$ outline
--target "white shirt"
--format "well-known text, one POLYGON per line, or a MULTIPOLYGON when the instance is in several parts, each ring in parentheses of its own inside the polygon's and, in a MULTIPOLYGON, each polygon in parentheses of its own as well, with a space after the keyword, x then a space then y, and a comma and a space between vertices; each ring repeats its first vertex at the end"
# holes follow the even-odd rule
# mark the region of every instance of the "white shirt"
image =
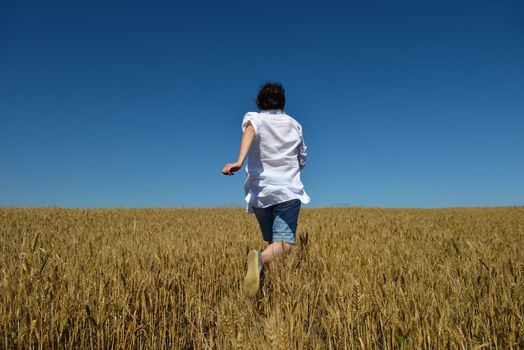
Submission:
POLYGON ((300 199, 302 203, 306 204, 310 202, 310 198, 306 193, 300 178, 300 170, 306 165, 306 148, 301 125, 294 119, 280 110, 267 110, 259 113, 255 112, 249 112, 243 117, 242 128, 243 132, 250 121, 256 134, 248 154, 248 160, 246 168, 247 176, 244 187, 246 196, 247 212, 253 212, 252 207, 263 208, 294 199, 300 199))

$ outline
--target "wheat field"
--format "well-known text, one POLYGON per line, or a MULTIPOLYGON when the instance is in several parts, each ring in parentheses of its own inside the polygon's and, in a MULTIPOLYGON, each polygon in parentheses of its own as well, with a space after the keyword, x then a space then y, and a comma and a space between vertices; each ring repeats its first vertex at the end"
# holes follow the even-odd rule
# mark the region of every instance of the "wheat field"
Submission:
POLYGON ((241 209, 116 209, 0 208, 0 348, 71 349, 87 348, 224 349, 459 349, 488 348, 493 349, 524 348, 524 208, 460 209, 368 209, 356 208, 303 209, 300 215, 297 246, 287 258, 274 261, 265 274, 259 294, 253 298, 245 297, 241 287, 248 249, 264 247, 256 220, 241 209))

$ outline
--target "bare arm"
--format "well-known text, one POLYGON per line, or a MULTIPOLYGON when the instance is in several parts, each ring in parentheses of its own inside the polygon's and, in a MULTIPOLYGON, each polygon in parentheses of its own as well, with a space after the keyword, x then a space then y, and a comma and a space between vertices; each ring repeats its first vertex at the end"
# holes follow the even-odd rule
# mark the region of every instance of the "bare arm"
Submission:
POLYGON ((255 131, 252 125, 249 123, 246 127, 243 134, 241 142, 240 147, 238 158, 235 163, 230 163, 226 164, 222 171, 223 175, 234 175, 234 172, 240 170, 245 160, 255 137, 255 131))

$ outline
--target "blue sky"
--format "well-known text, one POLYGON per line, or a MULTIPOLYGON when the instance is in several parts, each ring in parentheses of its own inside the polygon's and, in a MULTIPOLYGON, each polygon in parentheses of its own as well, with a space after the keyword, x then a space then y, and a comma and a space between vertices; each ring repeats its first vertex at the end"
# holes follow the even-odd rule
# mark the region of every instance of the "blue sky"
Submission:
POLYGON ((241 132, 240 123, 246 111, 256 110, 254 99, 261 82, 278 79, 286 87, 288 103, 285 110, 303 125, 310 160, 301 177, 314 207, 343 205, 401 207, 497 206, 524 205, 524 1, 398 1, 249 2, 245 1, 154 2, 102 1, 16 1, 0 4, 0 206, 133 207, 210 207, 243 203, 244 171, 231 178, 219 174, 224 164, 236 159, 241 132))

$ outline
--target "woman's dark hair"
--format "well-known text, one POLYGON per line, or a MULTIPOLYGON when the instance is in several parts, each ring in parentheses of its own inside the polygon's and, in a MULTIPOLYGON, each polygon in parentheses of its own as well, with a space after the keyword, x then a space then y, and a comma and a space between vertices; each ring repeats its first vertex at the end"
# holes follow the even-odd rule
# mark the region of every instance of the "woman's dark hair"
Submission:
POLYGON ((285 95, 285 91, 283 85, 279 83, 275 82, 265 83, 259 90, 256 102, 257 105, 260 110, 266 110, 279 109, 283 110, 286 102, 285 95))

